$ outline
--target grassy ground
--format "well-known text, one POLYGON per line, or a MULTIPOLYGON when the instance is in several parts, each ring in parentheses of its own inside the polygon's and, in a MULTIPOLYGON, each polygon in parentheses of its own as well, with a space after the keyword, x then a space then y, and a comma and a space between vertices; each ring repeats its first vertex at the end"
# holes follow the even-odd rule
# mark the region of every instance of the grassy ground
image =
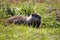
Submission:
POLYGON ((11 24, 13 25, 6 26, 0 25, 0 40, 60 40, 60 28, 42 28, 44 27, 36 28, 31 27, 33 26, 29 27, 25 25, 19 25, 11 24))
POLYGON ((18 4, 12 4, 10 5, 10 3, 8 3, 8 1, 5 2, 0 1, 2 3, 0 4, 1 6, 0 6, 0 40, 60 40, 60 22, 56 21, 56 15, 55 15, 55 11, 54 10, 55 7, 60 7, 59 4, 56 6, 56 4, 53 3, 53 4, 49 2, 49 4, 47 4, 47 2, 44 3, 38 3, 36 2, 36 3, 29 2, 29 3, 18 3, 18 4), (15 25, 15 24, 11 24, 11 25, 5 26, 3 24, 6 18, 10 17, 13 14, 13 15, 20 15, 20 13, 22 13, 22 15, 27 15, 28 13, 33 13, 33 12, 36 12, 36 13, 40 14, 41 17, 43 17, 41 18, 41 26, 39 28, 34 28, 31 26, 31 27, 28 27, 27 25, 23 25, 22 23, 21 25, 15 25), (6 11, 8 9, 10 10, 10 12, 9 11, 6 11), (10 10, 10 9, 12 9, 10 10), (14 11, 13 10, 14 9, 14 11), (7 3, 6 3, 7 2, 7 3), (12 10, 12 11, 11 11, 12 10))

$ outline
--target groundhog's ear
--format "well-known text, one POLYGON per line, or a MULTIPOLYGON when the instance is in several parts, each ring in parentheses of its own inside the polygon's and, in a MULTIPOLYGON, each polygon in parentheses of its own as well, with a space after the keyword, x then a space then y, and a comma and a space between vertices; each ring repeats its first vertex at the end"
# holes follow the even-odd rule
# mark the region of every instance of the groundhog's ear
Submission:
POLYGON ((34 14, 31 15, 34 16, 34 14))

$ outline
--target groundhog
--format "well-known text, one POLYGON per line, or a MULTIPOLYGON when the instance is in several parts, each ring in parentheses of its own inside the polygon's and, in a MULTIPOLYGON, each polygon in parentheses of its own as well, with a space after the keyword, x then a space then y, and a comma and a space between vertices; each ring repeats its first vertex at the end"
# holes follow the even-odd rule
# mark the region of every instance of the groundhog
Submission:
POLYGON ((23 16, 21 15, 17 16, 13 16, 7 19, 7 23, 11 23, 20 24, 28 24, 28 26, 33 25, 33 27, 37 27, 38 28, 40 26, 41 22, 41 16, 37 14, 32 14, 29 16, 23 16))
POLYGON ((40 25, 41 23, 41 16, 40 16, 37 14, 32 14, 28 17, 27 18, 27 24, 29 25, 33 25, 34 28, 36 25, 37 29, 40 25))

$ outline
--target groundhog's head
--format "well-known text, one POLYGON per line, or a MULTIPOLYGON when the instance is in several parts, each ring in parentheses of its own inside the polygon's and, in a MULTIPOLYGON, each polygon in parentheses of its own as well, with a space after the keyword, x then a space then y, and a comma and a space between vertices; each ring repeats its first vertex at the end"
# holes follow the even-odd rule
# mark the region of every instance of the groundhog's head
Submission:
POLYGON ((31 14, 27 19, 27 21, 29 25, 32 24, 33 24, 34 28, 35 26, 38 27, 39 27, 41 23, 41 16, 38 14, 31 14))
POLYGON ((32 18, 33 17, 41 19, 41 16, 38 14, 32 14, 32 18))

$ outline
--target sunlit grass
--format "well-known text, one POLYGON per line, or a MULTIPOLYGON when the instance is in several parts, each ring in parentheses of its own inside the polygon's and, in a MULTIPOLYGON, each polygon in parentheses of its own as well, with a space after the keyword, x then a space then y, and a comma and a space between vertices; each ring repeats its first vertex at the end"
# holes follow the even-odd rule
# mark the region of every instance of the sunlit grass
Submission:
POLYGON ((0 40, 59 40, 60 38, 59 39, 60 35, 60 29, 58 28, 37 28, 29 27, 25 25, 17 25, 13 24, 9 26, 6 26, 0 25, 0 40))
MULTIPOLYGON (((60 40, 60 22, 58 22, 55 19, 56 16, 55 16, 55 11, 53 10, 53 11, 51 11, 51 13, 48 13, 48 9, 47 9, 47 6, 51 6, 52 8, 57 7, 60 8, 59 4, 56 6, 56 4, 53 5, 51 4, 50 5, 46 3, 34 3, 32 4, 32 2, 29 3, 18 3, 18 4, 12 4, 12 5, 9 3, 8 5, 7 3, 3 2, 4 6, 2 5, 0 10, 0 40, 60 40), (32 25, 31 27, 28 26, 26 25, 21 24, 21 25, 15 25, 15 24, 11 24, 7 26, 4 25, 5 22, 4 22, 5 21, 5 18, 8 18, 9 16, 5 13, 6 10, 5 9, 7 8, 7 5, 9 6, 9 8, 14 8, 15 11, 15 15, 21 14, 20 13, 22 13, 22 15, 24 15, 29 13, 33 13, 33 11, 40 14, 41 17, 41 26, 39 28, 35 28, 32 25), (17 7, 15 8, 15 7, 17 7), (17 9, 17 8, 19 8, 17 9), (25 11, 26 10, 26 12, 25 11), (55 5, 55 6, 54 5, 55 5), (54 7, 53 7, 54 6, 54 7)), ((1 2, 2 3, 2 2, 1 2)), ((11 16, 11 15, 10 16, 11 16)))

